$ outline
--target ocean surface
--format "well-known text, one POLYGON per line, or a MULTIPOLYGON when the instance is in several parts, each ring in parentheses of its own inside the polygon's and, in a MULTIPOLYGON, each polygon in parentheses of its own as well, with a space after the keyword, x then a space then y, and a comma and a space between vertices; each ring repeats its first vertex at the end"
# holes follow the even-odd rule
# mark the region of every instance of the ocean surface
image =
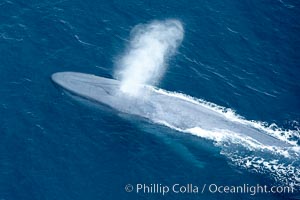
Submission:
POLYGON ((0 0, 0 200, 23 200, 54 199, 58 200, 107 199, 292 199, 300 199, 300 77, 300 0, 258 0, 250 1, 226 0, 194 1, 188 0, 132 1, 109 0, 105 1, 51 0, 0 0), (130 32, 136 25, 164 19, 177 19, 183 24, 184 37, 174 56, 170 57, 164 74, 156 85, 158 91, 169 95, 194 101, 224 115, 227 119, 245 123, 292 145, 290 149, 270 148, 260 145, 249 146, 248 141, 223 135, 217 131, 208 133, 197 130, 183 130, 150 120, 120 112, 111 108, 76 99, 67 95, 51 81, 51 75, 56 72, 71 71, 93 74, 110 78, 114 77, 117 61, 122 56, 130 41, 130 32), (235 186, 244 185, 289 186, 295 188, 294 193, 238 194, 211 193, 207 190, 201 193, 203 184, 235 186), (163 195, 159 193, 126 192, 125 185, 130 184, 135 188, 137 184, 158 184, 171 186, 177 183, 181 185, 193 184, 199 187, 199 193, 170 193, 163 195))

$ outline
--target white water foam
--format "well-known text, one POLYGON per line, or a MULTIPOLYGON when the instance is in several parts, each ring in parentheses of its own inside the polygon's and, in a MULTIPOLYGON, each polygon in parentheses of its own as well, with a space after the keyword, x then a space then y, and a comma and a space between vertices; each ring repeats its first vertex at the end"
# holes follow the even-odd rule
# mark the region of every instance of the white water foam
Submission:
POLYGON ((197 99, 187 95, 175 92, 171 92, 148 86, 153 91, 165 95, 188 101, 194 104, 208 108, 223 115, 227 120, 251 126, 262 131, 262 134, 268 134, 292 145, 291 147, 285 147, 267 146, 252 138, 232 131, 224 129, 206 130, 200 127, 196 127, 185 129, 171 125, 168 121, 164 121, 151 119, 158 123, 169 127, 178 131, 194 135, 203 138, 211 140, 222 149, 221 153, 227 157, 231 162, 240 167, 251 171, 270 175, 278 184, 287 185, 297 189, 300 189, 300 146, 291 138, 300 138, 298 130, 283 130, 279 128, 274 124, 269 126, 265 123, 247 120, 236 114, 233 110, 225 108, 201 99, 197 99))
POLYGON ((134 27, 131 33, 131 38, 129 46, 124 55, 117 63, 117 69, 115 74, 115 78, 121 81, 121 90, 126 93, 134 96, 138 95, 142 85, 155 85, 162 76, 166 68, 168 59, 173 55, 183 38, 184 32, 181 22, 177 20, 167 20, 163 21, 154 21, 148 24, 141 24, 134 27))

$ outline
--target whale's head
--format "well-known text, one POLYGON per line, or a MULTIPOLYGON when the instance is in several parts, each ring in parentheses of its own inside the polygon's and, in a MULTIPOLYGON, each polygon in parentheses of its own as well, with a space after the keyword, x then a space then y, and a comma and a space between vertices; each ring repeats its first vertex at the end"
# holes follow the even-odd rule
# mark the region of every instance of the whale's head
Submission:
POLYGON ((109 104, 112 98, 116 94, 119 89, 120 85, 119 81, 112 79, 100 77, 94 75, 86 74, 75 72, 60 72, 54 73, 51 77, 52 81, 65 90, 71 93, 85 98, 99 101, 100 103, 109 104))

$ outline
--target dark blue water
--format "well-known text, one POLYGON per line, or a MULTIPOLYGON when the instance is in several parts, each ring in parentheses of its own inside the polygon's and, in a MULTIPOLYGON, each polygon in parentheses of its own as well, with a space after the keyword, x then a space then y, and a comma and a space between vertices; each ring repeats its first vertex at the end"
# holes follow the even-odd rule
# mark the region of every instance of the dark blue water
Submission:
POLYGON ((299 37, 300 27, 300 2, 295 0, 251 1, 168 1, 90 1, 44 0, 40 1, 0 0, 0 196, 0 200, 25 199, 184 199, 280 199, 299 198, 299 194, 260 194, 252 196, 248 194, 170 194, 163 196, 159 194, 146 194, 126 193, 124 189, 125 185, 138 183, 171 185, 176 183, 200 185, 213 183, 221 185, 280 185, 289 183, 289 179, 296 171, 286 175, 287 182, 274 179, 271 172, 254 172, 239 166, 222 153, 222 147, 216 145, 211 141, 167 128, 139 118, 126 115, 105 107, 100 107, 75 100, 66 95, 51 82, 50 75, 59 71, 75 71, 94 74, 112 78, 115 60, 122 54, 128 42, 130 31, 136 24, 169 18, 179 19, 184 25, 185 36, 176 56, 170 60, 168 69, 158 86, 164 89, 184 93, 234 110, 245 119, 277 124, 280 128, 297 131, 292 139, 296 142, 300 119, 300 41, 299 37))

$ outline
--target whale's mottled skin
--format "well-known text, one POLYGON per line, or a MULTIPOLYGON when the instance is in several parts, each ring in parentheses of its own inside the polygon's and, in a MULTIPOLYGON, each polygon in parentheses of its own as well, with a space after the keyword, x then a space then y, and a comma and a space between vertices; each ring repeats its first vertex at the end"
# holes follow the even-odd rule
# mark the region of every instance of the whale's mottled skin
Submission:
POLYGON ((209 131, 226 130, 237 133, 243 136, 251 138, 256 142, 267 146, 286 147, 293 146, 290 144, 282 141, 251 126, 229 120, 219 113, 204 106, 173 96, 168 96, 150 89, 146 85, 143 89, 143 93, 138 97, 127 95, 119 90, 120 84, 118 80, 111 79, 88 74, 73 72, 60 72, 52 75, 52 80, 64 89, 74 94, 109 106, 119 111, 126 113, 140 116, 152 120, 152 121, 165 122, 174 127, 185 130, 196 127, 209 131))

